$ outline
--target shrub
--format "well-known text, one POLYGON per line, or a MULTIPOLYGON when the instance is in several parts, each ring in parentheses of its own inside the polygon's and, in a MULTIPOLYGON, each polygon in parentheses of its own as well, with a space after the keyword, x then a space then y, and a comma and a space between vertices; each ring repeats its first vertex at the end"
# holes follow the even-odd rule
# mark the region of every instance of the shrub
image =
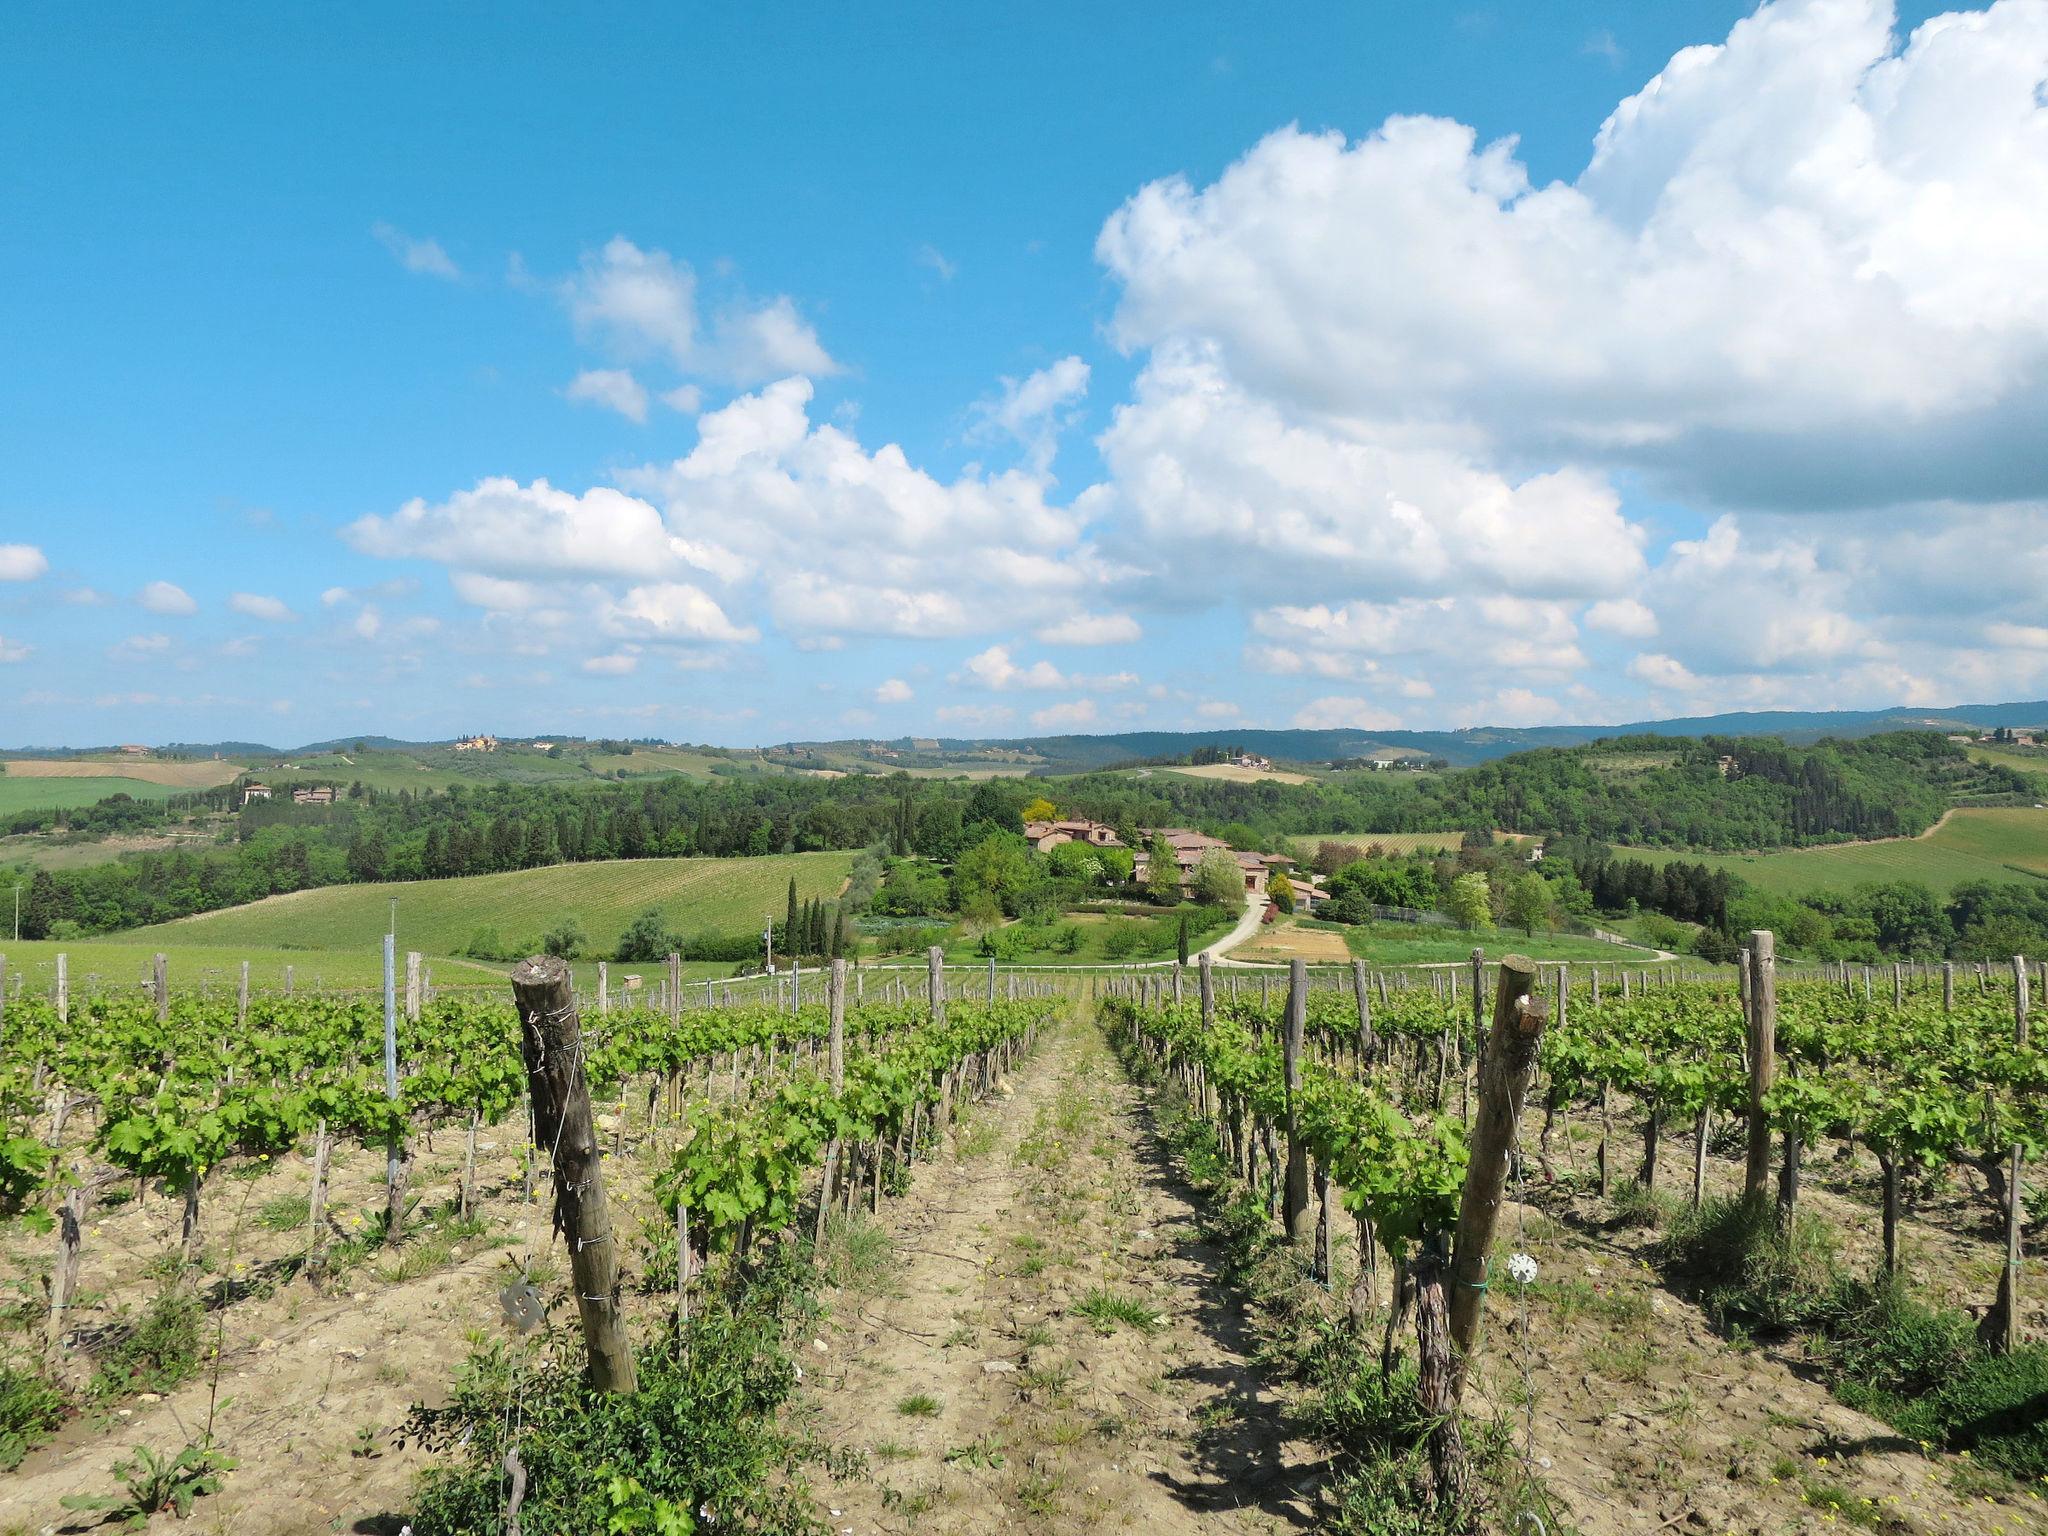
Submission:
POLYGON ((662 962, 670 952, 679 952, 684 944, 682 938, 669 929, 658 906, 651 906, 636 916, 621 936, 616 957, 621 962, 653 963, 662 962))
POLYGON ((137 1324, 100 1355, 91 1390, 95 1396, 106 1397, 142 1390, 167 1392, 195 1374, 200 1367, 203 1307, 196 1293, 174 1281, 161 1289, 137 1324))
POLYGON ((453 1398, 445 1408, 414 1408, 400 1439, 423 1445, 438 1458, 421 1478, 413 1526, 420 1536, 449 1536, 498 1528, 503 1511, 502 1463, 517 1423, 517 1445, 528 1480, 522 1519, 528 1531, 593 1532, 663 1528, 660 1518, 694 1520, 706 1509, 720 1530, 811 1532, 818 1528, 797 1466, 806 1450, 777 1420, 798 1379, 781 1340, 810 1307, 810 1263, 799 1245, 777 1245, 752 1280, 707 1288, 685 1331, 670 1329, 637 1350, 638 1390, 630 1395, 596 1393, 584 1379, 579 1356, 526 1357, 499 1341, 473 1355, 457 1375, 453 1398), (613 1523, 627 1509, 644 1524, 613 1523))
POLYGON ((0 1365, 0 1472, 9 1472, 18 1467, 28 1451, 59 1426, 70 1409, 63 1391, 39 1373, 0 1365))
POLYGON ((1843 1286, 1833 1234, 1812 1216, 1798 1216, 1790 1233, 1779 1231, 1774 1204, 1731 1197, 1706 1200, 1700 1207, 1671 1213, 1659 1253, 1676 1275, 1700 1286, 1702 1304, 1717 1328, 1737 1324, 1751 1331, 1783 1332, 1817 1323, 1837 1303, 1843 1286))

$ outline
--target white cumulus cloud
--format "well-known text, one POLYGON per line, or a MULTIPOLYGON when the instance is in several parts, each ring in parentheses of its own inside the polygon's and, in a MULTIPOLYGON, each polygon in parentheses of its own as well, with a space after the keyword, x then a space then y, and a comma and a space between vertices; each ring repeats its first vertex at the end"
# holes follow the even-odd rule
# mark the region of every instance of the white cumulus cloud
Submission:
POLYGON ((0 543, 0 581, 23 582, 38 578, 49 569, 48 561, 41 548, 23 543, 0 543))
POLYGON ((615 412, 636 423, 645 423, 648 409, 648 394, 630 370, 622 369, 594 369, 581 372, 563 389, 564 396, 571 401, 596 405, 615 412))

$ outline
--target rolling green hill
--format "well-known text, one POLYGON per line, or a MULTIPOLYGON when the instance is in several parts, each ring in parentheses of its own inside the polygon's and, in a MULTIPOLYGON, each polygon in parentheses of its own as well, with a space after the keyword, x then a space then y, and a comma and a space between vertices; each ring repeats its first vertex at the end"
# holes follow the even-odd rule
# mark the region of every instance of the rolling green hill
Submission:
POLYGON ((112 776, 76 777, 31 777, 0 773, 0 818, 29 810, 71 809, 90 805, 120 793, 135 799, 161 800, 190 791, 178 786, 112 776))
POLYGON ((1726 870, 1771 893, 1788 897, 1818 890, 1845 891, 1865 883, 1904 880, 1919 881, 1942 896, 1968 881, 2048 879, 2048 811, 2026 808, 1964 808, 1953 811, 1938 826, 1920 837, 1749 854, 1711 854, 1659 849, 1616 847, 1615 854, 1657 864, 1682 861, 1726 870))
POLYGON ((837 895, 852 864, 851 852, 833 852, 730 859, 700 858, 627 860, 563 865, 458 879, 337 886, 301 892, 135 930, 122 937, 147 949, 198 944, 220 950, 372 950, 386 931, 393 897, 398 901, 398 931, 401 947, 446 955, 460 950, 479 929, 493 928, 507 944, 520 945, 568 916, 577 918, 597 952, 610 950, 635 914, 658 904, 672 928, 685 934, 739 934, 758 930, 771 913, 780 920, 792 875, 802 899, 837 895))

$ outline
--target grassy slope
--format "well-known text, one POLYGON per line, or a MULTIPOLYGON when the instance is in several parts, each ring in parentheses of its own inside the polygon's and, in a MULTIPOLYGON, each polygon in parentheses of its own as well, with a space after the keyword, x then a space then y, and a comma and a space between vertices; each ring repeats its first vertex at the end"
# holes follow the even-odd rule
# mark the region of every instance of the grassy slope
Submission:
POLYGON ((1652 952, 1569 934, 1524 935, 1519 929, 1498 928, 1484 932, 1411 924, 1387 923, 1340 928, 1352 954, 1375 965, 1468 961, 1473 947, 1483 947, 1490 956, 1519 952, 1537 960, 1634 964, 1649 960, 1652 952))
POLYGON ((671 926, 685 933, 737 934, 757 930, 766 916, 784 911, 788 879, 796 877, 800 898, 836 895, 851 867, 852 853, 836 852, 743 859, 657 859, 577 864, 451 880, 329 887, 137 930, 129 938, 153 948, 184 944, 256 949, 374 949, 387 925, 390 900, 397 897, 400 946, 444 955, 456 951, 481 927, 495 928, 506 944, 522 943, 565 917, 575 916, 599 953, 610 949, 634 915, 658 904, 671 926))
POLYGON ((65 809, 89 805, 123 792, 136 800, 159 800, 190 792, 188 788, 117 777, 23 777, 10 773, 0 776, 0 816, 28 810, 65 809))
POLYGON ((1681 860, 1729 870, 1766 891, 1787 895, 1816 890, 1845 891, 1865 882, 1915 880, 1942 894, 1970 880, 2018 880, 2048 875, 2048 811, 2025 808, 1965 809, 1955 811, 1937 831, 1920 838, 1754 854, 1696 854, 1673 850, 1616 848, 1616 853, 1660 864, 1681 860))
POLYGON ((1377 843, 1391 854, 1405 854, 1423 851, 1441 851, 1456 852, 1462 840, 1462 833, 1456 831, 1413 833, 1322 833, 1298 835, 1291 840, 1296 857, 1306 860, 1314 855, 1320 843, 1327 841, 1368 849, 1377 843))
MULTIPOLYGON (((315 951, 182 943, 162 937, 166 930, 156 929, 155 937, 0 943, 9 976, 21 975, 25 992, 48 997, 54 987, 56 955, 68 954, 71 983, 75 991, 122 989, 147 983, 156 951, 167 954, 172 988, 234 988, 242 960, 250 961, 252 986, 260 990, 281 988, 285 967, 293 967, 295 987, 300 990, 372 988, 381 985, 381 943, 315 951)), ((491 966, 431 953, 427 961, 437 986, 492 984, 493 977, 509 972, 510 965, 491 966)))

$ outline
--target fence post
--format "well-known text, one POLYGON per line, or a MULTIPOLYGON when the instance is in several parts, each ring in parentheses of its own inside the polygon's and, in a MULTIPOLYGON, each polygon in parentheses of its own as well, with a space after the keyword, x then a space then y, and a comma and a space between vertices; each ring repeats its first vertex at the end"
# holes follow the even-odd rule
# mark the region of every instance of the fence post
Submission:
MULTIPOLYGON (((2018 1345, 2017 1289, 2022 1257, 2022 1229, 2025 1213, 2022 1195, 2023 1153, 2017 1139, 2010 1150, 2007 1180, 2007 1222, 2005 1263, 2001 1273, 1996 1300, 1979 1325, 1979 1340, 1994 1354, 2009 1355, 2018 1345)), ((2013 957, 2015 996, 2015 1044, 2022 1050, 2028 1045, 2030 1000, 2029 975, 2024 957, 2013 957)))
MULTIPOLYGON (((828 1070, 831 1089, 835 1099, 844 1094, 844 1028, 846 961, 842 958, 832 960, 828 982, 828 1070)), ((842 1149, 837 1136, 829 1140, 825 1151, 821 1189, 814 1233, 814 1247, 822 1243, 835 1186, 842 1149)))
POLYGON ((1375 1039, 1372 1027, 1370 992, 1366 961, 1358 959, 1353 961, 1352 974, 1358 1020, 1360 1063, 1363 1069, 1375 1048, 1375 1039))
POLYGON ((635 1366, 621 1308, 618 1257, 611 1227, 584 1066, 582 1042, 567 963, 558 957, 534 956, 520 963, 511 979, 521 1022, 521 1047, 533 1101, 537 1146, 552 1156, 555 1223, 569 1250, 575 1294, 587 1352, 590 1381, 599 1391, 632 1393, 637 1387, 635 1366))
POLYGON ((1514 953, 1501 959, 1491 1025, 1479 1069, 1479 1098, 1452 1253, 1449 1329, 1457 1360, 1458 1381, 1461 1387, 1465 1361, 1475 1348, 1489 1275, 1490 1254, 1511 1157, 1515 1154, 1520 1114, 1535 1071, 1547 1010, 1532 994, 1536 976, 1535 962, 1514 953))
POLYGON ((1744 1197, 1749 1202, 1761 1201, 1768 1189, 1771 1157, 1770 1123, 1764 1102, 1774 1079, 1776 1007, 1774 935, 1768 930, 1752 931, 1747 953, 1750 976, 1748 1003, 1749 1102, 1744 1197))
POLYGON ((1284 1130, 1287 1142, 1282 1220, 1290 1242, 1305 1241, 1311 1234, 1309 1224, 1309 1177, 1307 1148, 1299 1133, 1296 1100, 1301 1088, 1301 1066, 1307 1003, 1307 982, 1305 962, 1297 957, 1290 962, 1289 989, 1285 1007, 1283 1038, 1284 1077, 1286 1098, 1284 1130))

